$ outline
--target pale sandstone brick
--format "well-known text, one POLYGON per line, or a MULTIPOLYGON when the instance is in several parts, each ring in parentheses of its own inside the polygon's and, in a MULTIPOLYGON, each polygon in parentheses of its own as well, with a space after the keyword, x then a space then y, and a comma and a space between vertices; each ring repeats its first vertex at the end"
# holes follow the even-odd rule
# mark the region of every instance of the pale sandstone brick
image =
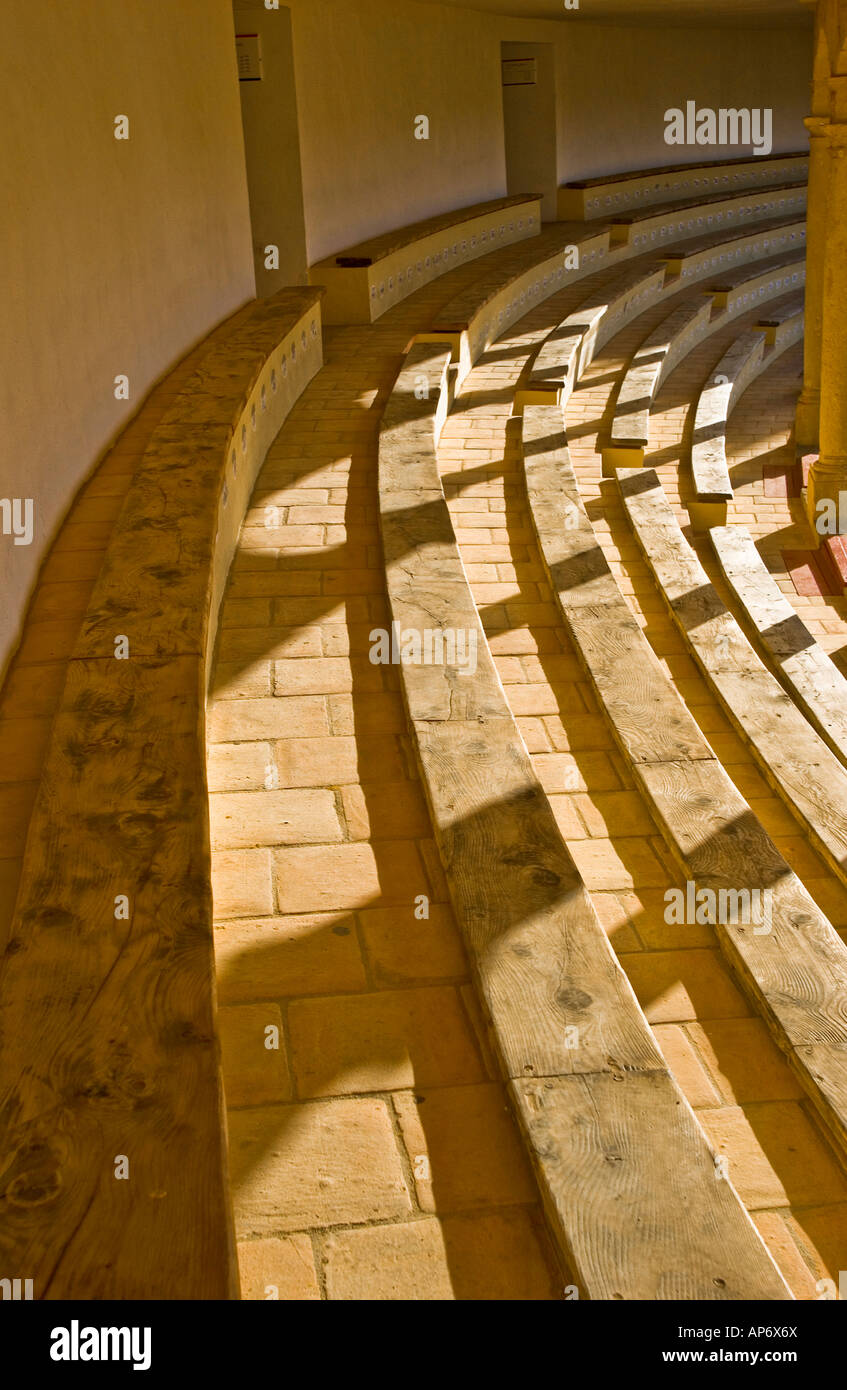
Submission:
POLYGON ((399 782, 408 776, 407 761, 395 735, 357 739, 351 736, 334 735, 324 738, 281 740, 274 746, 280 786, 305 787, 337 787, 345 784, 399 782))
POLYGON ((341 793, 343 810, 350 838, 356 840, 378 840, 422 837, 431 833, 431 825, 423 794, 418 784, 406 781, 401 783, 385 783, 364 788, 358 785, 345 786, 341 793))
POLYGON ((223 1004, 307 994, 344 993, 366 988, 366 979, 353 920, 347 915, 327 914, 247 920, 220 926, 215 930, 214 941, 219 998, 223 1004))
POLYGON ((664 920, 668 905, 664 889, 640 887, 637 891, 620 892, 618 896, 633 922, 644 945, 649 950, 673 950, 716 946, 717 942, 713 928, 707 924, 687 923, 670 923, 664 920))
POLYGON ((398 1092, 393 1097, 403 1139, 413 1171, 417 1196, 423 1211, 443 1213, 523 1203, 532 1204, 537 1200, 537 1189, 502 1086, 489 1083, 479 1086, 447 1087, 430 1091, 398 1092))
POLYGON ((427 892, 423 867, 413 842, 380 842, 378 855, 370 845, 358 843, 320 848, 301 847, 275 851, 275 878, 280 912, 297 913, 343 909, 352 911, 358 908, 391 903, 411 905, 418 894, 427 892))
POLYGON ((591 895, 592 902, 601 924, 617 954, 641 950, 642 946, 633 924, 632 917, 625 904, 626 894, 595 892, 591 895))
POLYGON ((416 1222, 335 1233, 326 1243, 324 1255, 328 1297, 340 1300, 521 1300, 532 1301, 553 1299, 560 1295, 559 1283, 544 1237, 530 1217, 519 1211, 501 1214, 422 1219, 416 1222))
POLYGON ((666 872, 647 840, 632 837, 612 840, 602 839, 574 840, 567 843, 579 871, 589 889, 626 889, 659 886, 668 880, 666 872))
POLYGON ((757 1229, 795 1297, 802 1300, 813 1300, 817 1298, 816 1282, 820 1274, 813 1273, 803 1256, 793 1236, 791 1223, 783 1212, 756 1212, 753 1218, 757 1229))
POLYGON ((358 915, 365 947, 376 984, 395 985, 413 981, 434 979, 467 978, 468 965, 458 929, 449 906, 431 902, 427 920, 415 917, 414 906, 360 910, 358 915))
POLYGON ((706 1107, 716 1107, 721 1105, 721 1098, 684 1029, 676 1025, 653 1025, 656 1039, 672 1073, 690 1104, 696 1109, 706 1107))
POLYGON ((392 1123, 386 1103, 378 1098, 343 1099, 233 1111, 229 1118, 231 1180, 237 1228, 241 1234, 263 1235, 351 1223, 404 1218, 413 1207, 404 1177, 392 1123))
POLYGON ((640 836, 654 835, 656 827, 641 796, 636 791, 607 792, 594 791, 590 795, 580 794, 575 797, 575 803, 590 835, 599 837, 640 836))
POLYGON ((568 840, 586 838, 587 834, 585 825, 580 816, 575 799, 572 795, 549 795, 549 801, 559 829, 563 837, 568 840))
POLYGON ((594 792, 618 790, 620 782, 607 753, 593 751, 575 754, 560 752, 537 754, 532 761, 544 789, 549 793, 582 792, 594 792))
POLYGON ((321 696, 302 696, 286 698, 224 700, 212 707, 209 713, 207 736, 211 742, 228 742, 262 740, 291 737, 309 737, 329 734, 325 699, 321 696))
POLYGON ((320 789, 215 793, 209 796, 211 841, 213 850, 269 845, 324 843, 340 841, 343 837, 332 791, 320 789))
POLYGON ((348 996, 294 1000, 290 1006, 288 1018, 293 1070, 299 1095, 310 1096, 389 1090, 412 1086, 459 1084, 486 1079, 458 994, 451 987, 433 986, 348 996))
POLYGON ((264 742, 253 743, 210 744, 207 751, 207 771, 209 792, 258 790, 264 787, 269 772, 273 767, 271 744, 264 742))
POLYGON ((270 850, 257 848, 235 851, 221 851, 212 855, 212 881, 215 919, 271 915, 273 909, 273 899, 270 850))
POLYGON ((218 1027, 222 1053, 222 1065, 227 1106, 232 1107, 270 1104, 290 1099, 292 1093, 279 1006, 269 1002, 221 1006, 218 1011, 218 1027), (268 1033, 267 1029, 275 1029, 276 1033, 268 1033))
POLYGON ((801 1099, 805 1093, 779 1051, 761 1020, 750 1019, 713 1020, 691 1025, 688 1032, 726 1103, 743 1104, 747 1102, 801 1099))
POLYGON ((277 629, 229 628, 220 633, 218 649, 218 660, 226 664, 231 664, 239 661, 264 659, 271 662, 277 659, 292 657, 320 657, 322 653, 321 628, 307 628, 277 629))
POLYGON ((833 1280, 838 1289, 840 1271, 847 1271, 847 1204, 839 1202, 822 1206, 815 1205, 786 1217, 786 1224, 791 1235, 812 1268, 816 1280, 827 1278, 833 1280))
POLYGON ((381 669, 364 658, 321 657, 317 658, 284 660, 274 662, 275 691, 277 695, 332 694, 352 691, 380 691, 382 687, 381 669))
POLYGON ((355 696, 355 700, 348 694, 334 694, 326 697, 333 734, 346 735, 402 733, 406 731, 406 719, 400 696, 392 693, 367 693, 355 696))
POLYGON ((651 1023, 686 1022, 700 1019, 737 1018, 749 1015, 749 1008, 730 978, 716 951, 695 949, 680 951, 649 951, 627 957, 627 972, 642 1008, 651 1023))
POLYGON ((699 1117, 716 1148, 729 1157, 729 1177, 750 1209, 788 1206, 790 1202, 801 1207, 817 1202, 844 1202, 847 1197, 847 1182, 831 1153, 798 1104, 791 1102, 770 1102, 762 1104, 700 1111, 699 1117))

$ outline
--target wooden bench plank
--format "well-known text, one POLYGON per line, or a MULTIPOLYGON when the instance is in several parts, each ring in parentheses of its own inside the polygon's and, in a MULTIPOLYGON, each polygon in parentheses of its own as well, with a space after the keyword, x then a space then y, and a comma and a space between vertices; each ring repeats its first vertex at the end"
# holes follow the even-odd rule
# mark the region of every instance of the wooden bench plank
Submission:
POLYGON ((661 243, 669 244, 699 236, 713 229, 741 228, 746 223, 755 223, 772 218, 784 220, 804 214, 806 205, 806 184, 794 182, 751 191, 745 190, 729 194, 708 195, 683 202, 656 205, 612 219, 611 246, 625 245, 638 254, 657 249, 661 243))
POLYGON ((618 395, 610 435, 610 445, 603 451, 604 463, 613 468, 642 458, 650 436, 650 414, 653 401, 664 379, 694 345, 709 333, 711 321, 711 305, 709 301, 695 300, 678 305, 648 336, 635 354, 622 382, 618 395))
POLYGON ((834 1137, 847 1148, 847 1087, 844 1066, 847 1049, 847 1023, 842 1012, 847 980, 847 949, 744 802, 665 673, 615 581, 583 505, 568 454, 560 413, 553 406, 526 406, 523 418, 524 472, 531 513, 545 567, 564 618, 613 732, 668 844, 690 881, 719 893, 770 892, 770 931, 753 932, 748 924, 719 919, 714 925, 720 945, 834 1137), (625 659, 614 659, 617 633, 626 633, 625 659))
POLYGON ((697 527, 725 522, 727 504, 732 498, 733 492, 726 455, 726 433, 728 420, 733 406, 764 364, 765 341, 761 333, 751 331, 740 336, 726 352, 698 398, 692 442, 691 463, 696 500, 689 508, 693 522, 697 527))
POLYGON ((654 469, 620 470, 617 481, 637 539, 675 621, 712 688, 759 763, 768 781, 778 790, 812 842, 842 881, 847 883, 847 771, 756 654, 733 616, 725 607, 682 532, 654 469))
POLYGON ((747 228, 743 231, 731 230, 728 235, 721 234, 716 238, 714 234, 691 239, 665 252, 664 256, 669 276, 679 276, 681 281, 698 279, 709 273, 725 273, 733 268, 782 253, 805 248, 806 236, 805 215, 781 219, 765 220, 747 228))
POLYGON ((707 190, 714 192, 781 182, 794 178, 802 180, 808 177, 808 153, 793 154, 668 165, 568 182, 559 189, 558 217, 562 220, 606 217, 648 204, 679 199, 707 190))
MULTIPOLYGON (((409 661, 401 664, 401 679, 440 853, 495 1045, 540 1181, 556 1243, 580 1282, 583 1297, 646 1297, 664 1287, 670 1244, 656 1248, 653 1237, 654 1214, 685 1201, 688 1219, 663 1217, 681 1286, 713 1299, 744 1287, 750 1296, 779 1299, 790 1295, 731 1188, 716 1193, 713 1154, 670 1076, 573 863, 515 724, 493 663, 486 653, 471 676, 450 663, 429 667, 409 661), (579 1201, 587 1160, 575 1166, 588 1108, 598 1132, 593 1152, 603 1153, 617 1135, 616 1164, 594 1165, 589 1211, 579 1201), (658 1151, 678 1153, 680 1168, 691 1180, 684 1196, 665 1171, 658 1151), (547 1103, 542 1110, 526 1082, 540 1085, 547 1103)), ((380 501, 390 610, 398 629, 423 621, 440 631, 468 624, 481 656, 486 639, 467 584, 463 596, 455 578, 461 563, 440 483, 436 455, 438 396, 447 389, 449 352, 435 344, 417 344, 408 354, 383 418, 380 457, 380 501), (402 468, 397 449, 408 432, 409 464, 402 468), (423 498, 419 509, 408 506, 413 479, 423 498), (420 422, 429 421, 429 448, 423 449, 420 422), (422 374, 428 378, 428 394, 418 391, 422 374)))
POLYGON ((738 600, 750 628, 754 631, 776 670, 810 721, 840 759, 847 762, 847 681, 814 638, 769 572, 749 532, 742 526, 712 528, 710 538, 723 575, 738 600))
POLYGON ((310 283, 325 287, 324 321, 328 323, 371 323, 410 294, 443 273, 476 258, 541 233, 541 197, 527 194, 479 203, 386 232, 312 265, 309 269, 310 283))
POLYGON ((225 344, 219 334, 154 431, 127 492, 71 659, 33 811, 10 938, 0 970, 0 1265, 33 1278, 36 1298, 226 1298, 238 1296, 216 1023, 205 733, 206 670, 222 586, 257 471, 293 402, 322 363, 318 290, 289 290, 238 315, 225 344), (128 1158, 129 1181, 115 1179, 118 1155, 128 1158), (127 638, 127 659, 119 659, 115 638, 127 638))
POLYGON ((457 381, 459 386, 481 353, 511 324, 526 314, 533 305, 554 294, 566 285, 592 274, 605 263, 608 252, 608 230, 558 222, 530 241, 492 257, 484 273, 445 305, 434 320, 429 332, 417 335, 419 341, 452 342, 458 370, 457 381), (567 253, 572 246, 578 250, 578 265, 570 266, 567 253))

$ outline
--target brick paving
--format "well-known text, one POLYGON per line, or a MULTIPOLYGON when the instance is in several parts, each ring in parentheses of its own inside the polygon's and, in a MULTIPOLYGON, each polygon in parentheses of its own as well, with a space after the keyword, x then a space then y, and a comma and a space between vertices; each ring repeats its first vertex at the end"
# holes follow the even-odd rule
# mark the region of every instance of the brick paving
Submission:
POLYGON ((468 266, 422 291, 369 328, 325 330, 326 367, 303 395, 270 451, 247 514, 224 607, 207 725, 219 998, 234 1199, 243 1297, 297 1299, 554 1299, 568 1281, 553 1259, 530 1167, 482 1034, 463 946, 450 907, 406 724, 396 670, 369 662, 369 632, 389 625, 376 507, 376 456, 379 418, 409 340, 456 287, 480 271, 468 266))

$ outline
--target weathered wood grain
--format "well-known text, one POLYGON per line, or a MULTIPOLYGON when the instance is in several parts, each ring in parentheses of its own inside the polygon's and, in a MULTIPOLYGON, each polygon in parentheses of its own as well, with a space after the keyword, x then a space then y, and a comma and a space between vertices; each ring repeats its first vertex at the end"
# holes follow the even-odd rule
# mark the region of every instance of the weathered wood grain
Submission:
MULTIPOLYGON (((687 1197, 669 1177, 659 1152, 678 1154, 682 1173, 714 1173, 714 1159, 696 1122, 679 1123, 686 1110, 564 842, 520 736, 490 656, 470 676, 406 662, 399 668, 428 802, 455 912, 466 943, 496 1054, 506 1077, 545 1193, 553 1236, 564 1255, 575 1258, 582 1296, 640 1298, 648 1288, 697 1289, 705 1297, 721 1295, 710 1278, 712 1253, 699 1234, 692 1238, 682 1209, 687 1197), (626 1174, 627 1204, 623 1211, 620 1178, 582 1138, 587 1108, 604 1136, 625 1130, 638 1154, 637 1177, 626 1174), (540 1116, 525 1101, 526 1078, 551 1078, 557 1101, 540 1116), (680 1216, 664 1218, 677 1235, 673 1251, 654 1242, 655 1213, 675 1204, 680 1216), (458 680, 470 683, 473 694, 458 704, 452 694, 458 680), (586 1155, 581 1167, 565 1167, 577 1151, 586 1155), (444 694, 434 699, 433 676, 444 694), (645 1121, 645 1095, 654 1101, 645 1121)), ((424 619, 440 628, 468 625, 482 654, 487 644, 468 588, 457 582, 458 552, 446 515, 433 506, 439 480, 436 456, 438 402, 445 362, 436 345, 418 345, 403 366, 385 416, 387 452, 380 451, 380 497, 390 609, 395 622, 424 619), (408 490, 416 473, 422 499, 418 513, 410 504, 408 490), (402 468, 397 449, 407 432, 411 467, 402 468), (429 449, 423 450, 420 422, 429 421, 429 449), (420 544, 411 567, 402 550, 420 544), (431 390, 414 393, 423 373, 431 390)), ((723 1262, 762 1297, 791 1297, 735 1196, 712 1193, 703 1181, 698 1192, 698 1214, 719 1233, 723 1262)))
POLYGON ((680 528, 654 469, 624 470, 618 476, 620 490, 637 539, 678 626, 699 665, 767 777, 836 874, 847 883, 847 770, 809 723, 780 684, 760 660, 735 619, 725 607, 680 528))
POLYGON ((595 1297, 604 1299, 667 1300, 777 1300, 791 1298, 771 1257, 763 1247, 730 1182, 718 1175, 713 1154, 703 1145, 697 1119, 664 1070, 629 1076, 624 1084, 609 1073, 513 1082, 510 1087, 518 1112, 533 1141, 532 1150, 545 1156, 537 1171, 548 1208, 571 1237, 570 1259, 595 1297))
POLYGON ((249 470, 276 433, 289 403, 278 348, 287 340, 292 364, 320 354, 316 289, 286 291, 238 316, 224 342, 220 333, 153 433, 126 494, 69 666, 33 812, 9 943, 0 963, 0 1265, 33 1278, 36 1299, 237 1298, 215 1002, 205 744, 205 677, 220 567, 227 565, 222 520, 228 489, 249 496, 249 470), (274 364, 275 405, 258 386, 274 364), (126 660, 115 655, 117 636, 129 638, 126 660), (120 1155, 128 1161, 128 1180, 114 1175, 120 1155))
POLYGON ((769 572, 749 532, 740 525, 712 529, 710 536, 721 570, 737 599, 751 631, 755 633, 773 667, 813 725, 843 763, 847 760, 847 681, 804 624, 769 572))
POLYGON ((569 182, 559 188, 558 214, 560 218, 594 218, 662 202, 675 201, 698 192, 703 193, 756 184, 763 186, 788 179, 806 179, 808 170, 808 154, 788 154, 754 159, 745 158, 696 164, 677 164, 569 182))
MULTIPOLYGON (((525 475, 532 518, 551 583, 574 641, 596 689, 607 718, 664 837, 686 876, 698 887, 726 893, 728 916, 713 923, 722 948, 834 1137, 847 1149, 847 1088, 844 1084, 844 1051, 847 1044, 847 949, 740 796, 659 664, 601 555, 586 580, 594 601, 585 605, 566 565, 569 551, 585 571, 585 558, 599 550, 571 468, 560 413, 547 406, 526 408, 523 419, 525 475), (652 720, 639 719, 635 737, 629 693, 637 674, 652 669, 655 702, 652 720), (606 657, 606 631, 627 633, 627 660, 606 657), (732 920, 732 905, 741 902, 759 910, 759 919, 732 920), (668 729, 684 731, 675 754, 668 729)), ((626 475, 634 497, 646 500, 651 538, 669 524, 652 491, 651 470, 626 475)), ((698 578, 696 555, 686 550, 661 573, 679 599, 698 578)), ((733 632, 728 631, 726 662, 731 674, 744 670, 745 648, 732 644, 733 632)), ((726 619, 718 600, 701 594, 700 615, 705 623, 726 619)))

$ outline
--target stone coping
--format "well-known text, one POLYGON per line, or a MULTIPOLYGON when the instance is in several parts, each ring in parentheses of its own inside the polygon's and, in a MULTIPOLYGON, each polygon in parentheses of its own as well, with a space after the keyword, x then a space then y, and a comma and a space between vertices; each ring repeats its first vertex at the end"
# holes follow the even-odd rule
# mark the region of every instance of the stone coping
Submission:
POLYGON ((401 663, 401 682, 438 846, 493 1043, 536 1172, 556 1245, 587 1298, 788 1298, 788 1291, 729 1182, 715 1183, 714 1154, 666 1065, 568 851, 511 713, 465 575, 437 467, 436 443, 452 389, 449 349, 421 342, 408 353, 383 416, 379 452, 379 503, 390 610, 397 632, 462 632, 478 658, 472 674, 447 655, 440 664, 401 663))
POLYGON ((155 427, 128 488, 73 652, 45 760, 29 830, 16 909, 0 978, 0 1108, 2 1112, 0 1253, 4 1267, 28 1271, 39 1297, 97 1299, 238 1297, 216 1023, 205 740, 205 691, 217 610, 246 503, 265 453, 295 399, 322 364, 319 291, 292 288, 238 315, 223 342, 220 333, 155 427), (115 1180, 119 1155, 127 1157, 129 1181, 115 1180))
MULTIPOLYGON (((532 519, 546 569, 563 617, 612 731, 675 859, 689 880, 716 891, 771 890, 770 931, 756 934, 749 923, 718 920, 714 926, 722 949, 836 1140, 847 1145, 847 1089, 843 1073, 847 1028, 841 1004, 847 989, 847 949, 739 794, 660 663, 619 588, 587 515, 570 461, 560 410, 549 405, 526 406, 522 425, 526 484, 532 519)), ((642 477, 650 478, 651 470, 633 470, 623 476, 622 491, 637 497, 642 477)))

